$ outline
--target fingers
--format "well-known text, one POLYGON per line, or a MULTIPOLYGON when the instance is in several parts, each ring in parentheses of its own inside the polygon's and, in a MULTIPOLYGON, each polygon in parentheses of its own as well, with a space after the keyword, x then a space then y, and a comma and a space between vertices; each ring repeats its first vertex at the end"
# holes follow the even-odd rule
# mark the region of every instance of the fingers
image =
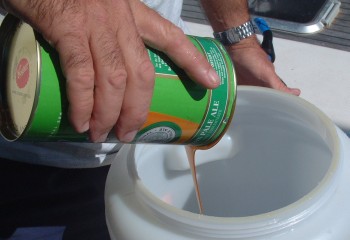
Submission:
MULTIPOLYGON (((118 139, 124 142, 131 141, 146 119, 150 104, 154 85, 154 71, 143 42, 165 53, 196 82, 208 88, 215 88, 221 83, 217 74, 203 55, 196 48, 180 29, 146 6, 140 0, 124 0, 112 1, 108 0, 92 1, 75 0, 67 1, 37 0, 27 12, 27 2, 12 0, 18 2, 16 10, 41 32, 45 38, 56 48, 60 56, 61 66, 67 81, 67 94, 69 102, 69 114, 72 125, 79 132, 89 131, 91 140, 100 142, 104 140, 113 127, 118 139)), ((242 80, 254 81, 255 85, 268 86, 298 95, 300 91, 286 87, 274 72, 273 65, 268 66, 261 56, 252 58, 249 51, 242 53, 236 52, 230 56, 237 59, 237 71, 242 80), (260 67, 252 71, 247 68, 253 62, 260 67)))
POLYGON ((278 90, 284 92, 294 95, 299 96, 301 92, 300 89, 288 87, 286 83, 276 74, 275 69, 272 63, 268 62, 267 61, 266 66, 270 66, 269 68, 267 67, 263 68, 264 70, 261 75, 263 79, 262 87, 263 86, 264 86, 278 90))
POLYGON ((227 48, 234 63, 237 77, 238 84, 243 85, 250 85, 267 87, 275 89, 292 94, 298 96, 300 95, 300 90, 296 88, 292 88, 288 87, 276 73, 273 63, 269 61, 267 56, 260 46, 256 38, 251 37, 246 39, 238 44, 227 48))
POLYGON ((274 89, 294 95, 299 96, 301 92, 300 89, 295 88, 291 88, 286 85, 280 78, 278 78, 275 80, 271 80, 271 76, 270 79, 266 80, 269 81, 271 84, 271 86, 267 86, 274 89))
POLYGON ((93 57, 95 72, 94 105, 90 123, 90 137, 92 141, 104 141, 113 126, 118 139, 123 142, 128 142, 132 141, 136 133, 145 121, 149 110, 154 84, 154 70, 147 53, 144 45, 138 33, 127 1, 119 1, 117 6, 110 8, 95 9, 89 14, 95 14, 94 19, 98 20, 95 24, 94 30, 91 35, 90 46, 93 57), (113 16, 118 16, 119 24, 115 24, 113 16))
POLYGON ((67 2, 50 0, 44 1, 24 1, 15 0, 11 1, 7 1, 8 5, 7 8, 28 22, 41 33, 46 40, 58 51, 60 57, 61 67, 66 78, 67 91, 67 95, 69 102, 69 114, 72 125, 79 132, 84 132, 90 129, 90 119, 92 114, 94 103, 94 92, 95 78, 94 61, 90 49, 90 31, 87 19, 86 7, 80 0, 67 2))
POLYGON ((154 70, 142 41, 137 31, 128 2, 120 0, 111 5, 98 4, 86 7, 80 25, 76 20, 69 27, 63 28, 64 35, 60 34, 57 41, 53 41, 60 54, 62 65, 67 81, 67 93, 70 105, 69 112, 71 123, 78 132, 83 132, 89 130, 90 138, 93 142, 103 142, 111 130, 115 126, 117 137, 120 141, 127 142, 131 141, 138 130, 146 119, 151 100, 154 82, 154 70))
POLYGON ((118 31, 124 34, 118 34, 117 39, 123 51, 124 61, 129 64, 125 65, 128 75, 124 98, 119 118, 115 127, 115 132, 118 139, 124 142, 129 142, 133 140, 138 130, 146 120, 150 107, 153 91, 155 74, 153 65, 150 60, 144 44, 137 31, 134 20, 131 16, 125 16, 123 23, 119 28, 118 31))
POLYGON ((110 27, 107 12, 105 9, 95 9, 91 14, 95 15, 94 17, 95 21, 91 23, 94 27, 92 30, 90 40, 90 46, 94 62, 95 76, 93 95, 93 109, 91 116, 89 127, 90 131, 90 139, 93 141, 104 141, 118 119, 123 101, 128 75, 125 66, 123 52, 116 38, 117 31, 114 27, 110 27))
POLYGON ((76 14, 74 22, 70 23, 68 19, 65 19, 61 16, 57 16, 57 21, 61 20, 61 24, 57 24, 53 23, 52 28, 56 30, 49 29, 48 31, 43 30, 44 37, 55 47, 58 52, 60 57, 61 67, 66 78, 66 83, 67 95, 69 102, 69 114, 72 125, 79 132, 84 132, 89 130, 89 122, 90 120, 94 102, 93 96, 95 76, 94 65, 90 49, 89 36, 88 37, 89 31, 84 27, 84 14, 76 14))
POLYGON ((263 80, 261 85, 267 87, 271 88, 284 92, 294 95, 299 96, 301 92, 300 89, 288 87, 286 83, 277 75, 274 69, 274 67, 272 63, 268 62, 267 65, 267 66, 271 65, 270 70, 265 70, 262 74, 262 76, 263 80))
POLYGON ((217 87, 220 81, 216 73, 205 58, 193 45, 187 38, 182 31, 137 0, 125 0, 111 1, 107 0, 93 1, 72 0, 68 2, 64 1, 39 0, 30 5, 29 11, 27 3, 17 0, 12 1, 17 1, 16 10, 41 32, 45 38, 56 48, 60 56, 61 66, 67 81, 67 94, 69 102, 69 114, 72 125, 79 132, 89 131, 91 141, 104 141, 109 131, 114 127, 118 139, 127 142, 132 140, 139 129, 146 119, 151 101, 154 83, 154 70, 142 40, 167 54, 196 81, 206 87, 211 88, 217 87), (143 40, 139 37, 141 32, 143 40))
POLYGON ((161 51, 166 53, 173 61, 189 75, 189 77, 198 83, 207 88, 214 88, 218 86, 220 82, 219 76, 206 59, 194 46, 184 35, 177 33, 178 30, 169 29, 167 34, 162 35, 163 38, 161 42, 156 42, 159 44, 158 47, 161 51))
POLYGON ((66 34, 65 40, 59 41, 56 44, 57 49, 60 54, 61 66, 66 77, 66 82, 67 96, 69 100, 69 114, 72 125, 79 132, 84 132, 89 130, 89 124, 94 102, 93 94, 94 88, 94 69, 92 57, 89 48, 89 44, 86 37, 77 35, 73 33, 70 35, 66 34))
POLYGON ((135 14, 135 19, 138 30, 142 38, 146 43, 146 44, 167 54, 175 64, 184 70, 190 77, 192 79, 206 88, 214 88, 218 86, 220 82, 219 77, 216 72, 207 61, 203 54, 201 54, 186 36, 183 31, 156 13, 148 8, 138 1, 133 1, 133 6, 137 5, 141 5, 137 7, 143 10, 147 15, 146 19, 153 19, 152 22, 148 21, 144 21, 145 17, 137 14, 135 14))
POLYGON ((286 83, 280 78, 278 77, 277 83, 278 81, 279 85, 279 86, 275 88, 281 91, 289 93, 296 96, 299 96, 301 92, 300 89, 296 88, 292 88, 288 87, 286 83))

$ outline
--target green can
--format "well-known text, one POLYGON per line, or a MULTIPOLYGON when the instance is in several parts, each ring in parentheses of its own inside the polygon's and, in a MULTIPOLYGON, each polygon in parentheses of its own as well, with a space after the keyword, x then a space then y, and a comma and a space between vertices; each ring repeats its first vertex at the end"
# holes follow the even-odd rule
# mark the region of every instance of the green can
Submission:
MULTIPOLYGON (((57 52, 37 33, 27 24, 11 15, 7 15, 0 28, 1 80, 1 124, 0 131, 2 136, 9 141, 79 141, 84 142, 89 141, 87 134, 79 134, 74 131, 69 122, 67 114, 68 104, 65 89, 65 79, 62 73, 57 52)), ((216 89, 210 90, 203 88, 192 81, 183 70, 176 66, 165 54, 151 48, 147 48, 151 60, 155 68, 156 75, 154 92, 148 118, 134 139, 134 143, 157 143, 205 146, 215 143, 220 139, 229 125, 234 112, 236 97, 236 81, 234 69, 232 62, 224 47, 218 42, 211 38, 187 36, 202 54, 203 53, 221 78, 221 84, 216 89)), ((119 142, 112 133, 107 137, 107 142, 119 142)))

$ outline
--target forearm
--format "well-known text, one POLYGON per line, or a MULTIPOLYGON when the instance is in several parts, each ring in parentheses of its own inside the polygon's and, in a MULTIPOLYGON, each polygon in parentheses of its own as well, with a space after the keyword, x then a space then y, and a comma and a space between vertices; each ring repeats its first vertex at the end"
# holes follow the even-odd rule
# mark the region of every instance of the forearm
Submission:
MULTIPOLYGON (((281 80, 275 71, 274 66, 269 59, 267 55, 260 46, 260 43, 254 33, 238 41, 229 41, 225 40, 224 43, 234 63, 238 83, 242 85, 252 85, 268 87, 276 89, 296 95, 300 95, 300 90, 287 87, 281 80)), ((203 8, 214 31, 215 32, 223 32, 233 28, 236 28, 250 20, 249 10, 247 0, 201 0, 203 8)))
POLYGON ((247 0, 201 0, 202 5, 205 12, 212 27, 215 32, 219 32, 227 30, 233 27, 237 27, 246 22, 250 19, 247 0))

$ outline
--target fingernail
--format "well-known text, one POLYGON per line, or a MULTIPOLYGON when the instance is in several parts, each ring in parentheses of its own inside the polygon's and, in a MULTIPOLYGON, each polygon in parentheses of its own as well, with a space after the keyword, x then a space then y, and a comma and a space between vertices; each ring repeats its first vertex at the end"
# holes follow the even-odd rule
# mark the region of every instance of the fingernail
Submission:
POLYGON ((81 131, 82 132, 87 132, 89 129, 89 122, 87 122, 82 126, 81 131))
POLYGON ((302 93, 301 92, 300 89, 292 89, 292 94, 298 96, 302 93))
POLYGON ((138 131, 131 131, 127 133, 120 139, 122 142, 124 142, 128 143, 133 141, 138 131))
POLYGON ((213 84, 216 86, 218 86, 220 83, 220 79, 217 73, 214 69, 210 69, 208 73, 209 79, 212 83, 213 84))

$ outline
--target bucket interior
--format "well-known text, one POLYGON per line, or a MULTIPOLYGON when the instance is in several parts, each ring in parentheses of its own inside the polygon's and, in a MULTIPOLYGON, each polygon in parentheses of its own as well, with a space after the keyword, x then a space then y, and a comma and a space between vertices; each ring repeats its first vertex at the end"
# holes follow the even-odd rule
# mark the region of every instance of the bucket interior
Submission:
MULTIPOLYGON (((333 125, 326 122, 316 109, 295 98, 270 91, 254 92, 256 91, 239 91, 236 108, 232 123, 222 140, 214 147, 209 150, 197 151, 196 159, 197 167, 197 176, 205 215, 223 217, 242 217, 258 215, 283 208, 301 199, 307 195, 320 184, 332 166, 334 144, 331 135, 333 125)), ((136 166, 138 176, 147 189, 160 199, 178 208, 195 213, 199 213, 191 172, 189 168, 183 146, 149 145, 137 145, 135 153, 136 166)))

